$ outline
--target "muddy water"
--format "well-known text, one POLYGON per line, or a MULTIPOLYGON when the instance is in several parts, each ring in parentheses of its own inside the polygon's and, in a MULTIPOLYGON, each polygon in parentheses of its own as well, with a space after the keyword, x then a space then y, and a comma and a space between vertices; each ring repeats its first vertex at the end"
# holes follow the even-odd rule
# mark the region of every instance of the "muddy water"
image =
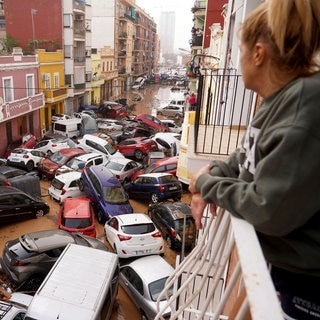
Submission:
MULTIPOLYGON (((41 181, 42 191, 42 197, 50 204, 50 213, 39 219, 35 219, 22 222, 15 224, 4 226, 0 226, 0 255, 7 240, 18 238, 21 234, 41 230, 52 229, 57 228, 57 219, 59 207, 58 202, 52 201, 48 195, 49 181, 41 181)), ((167 101, 170 99, 170 88, 168 87, 152 85, 154 86, 148 86, 144 89, 137 92, 133 92, 127 96, 129 104, 133 103, 129 100, 138 96, 142 99, 138 102, 137 101, 133 112, 134 116, 140 113, 155 113, 155 108, 159 103, 167 101)), ((133 320, 140 319, 140 314, 135 306, 120 286, 119 289, 117 300, 111 320, 133 320)), ((140 201, 130 200, 135 212, 147 212, 147 204, 140 201)), ((165 259, 173 266, 174 266, 177 253, 167 248, 165 250, 165 259)), ((104 230, 102 225, 97 224, 97 237, 108 246, 104 236, 104 230)), ((187 193, 183 195, 182 201, 190 204, 190 195, 187 193)))

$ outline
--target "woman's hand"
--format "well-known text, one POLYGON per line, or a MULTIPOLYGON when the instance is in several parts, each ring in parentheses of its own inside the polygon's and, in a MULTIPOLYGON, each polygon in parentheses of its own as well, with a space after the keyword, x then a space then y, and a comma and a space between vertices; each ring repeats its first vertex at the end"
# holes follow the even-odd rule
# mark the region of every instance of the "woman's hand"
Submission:
POLYGON ((189 183, 189 191, 193 194, 198 192, 200 191, 196 189, 195 185, 197 180, 199 176, 205 173, 209 173, 210 163, 202 168, 196 173, 192 175, 190 180, 189 183))

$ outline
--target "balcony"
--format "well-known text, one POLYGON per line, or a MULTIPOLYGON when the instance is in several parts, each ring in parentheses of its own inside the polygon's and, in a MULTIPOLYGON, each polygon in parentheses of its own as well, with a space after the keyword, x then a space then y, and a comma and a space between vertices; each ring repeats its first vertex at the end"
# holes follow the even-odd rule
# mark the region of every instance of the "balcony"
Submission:
POLYGON ((47 89, 43 90, 45 98, 45 102, 48 103, 52 103, 66 99, 68 97, 67 86, 61 88, 47 89))
POLYGON ((158 298, 158 314, 154 320, 164 319, 160 315, 168 306, 171 310, 171 320, 176 319, 182 320, 186 319, 193 320, 199 319, 210 320, 228 319, 277 320, 283 320, 281 308, 255 232, 252 226, 242 219, 235 218, 222 209, 218 209, 218 217, 213 217, 207 209, 203 218, 203 228, 199 235, 198 242, 195 248, 186 258, 180 257, 173 275, 167 280, 165 288, 158 298), (159 310, 160 298, 167 297, 173 285, 173 295, 166 299, 168 303, 159 310))

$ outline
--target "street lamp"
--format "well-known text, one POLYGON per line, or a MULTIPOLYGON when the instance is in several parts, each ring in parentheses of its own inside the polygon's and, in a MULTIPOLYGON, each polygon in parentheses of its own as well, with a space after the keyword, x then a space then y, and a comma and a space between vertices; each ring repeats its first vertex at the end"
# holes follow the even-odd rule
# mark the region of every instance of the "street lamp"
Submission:
POLYGON ((33 46, 34 52, 36 48, 35 43, 35 35, 34 20, 34 14, 38 13, 37 12, 37 10, 35 9, 31 9, 31 13, 32 27, 32 32, 33 46))

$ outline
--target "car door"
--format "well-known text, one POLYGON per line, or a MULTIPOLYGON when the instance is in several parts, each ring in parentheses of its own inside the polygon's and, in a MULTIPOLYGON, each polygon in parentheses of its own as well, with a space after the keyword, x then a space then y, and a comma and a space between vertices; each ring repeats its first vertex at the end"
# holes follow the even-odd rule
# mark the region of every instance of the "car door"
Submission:
POLYGON ((105 225, 106 231, 106 236, 108 241, 112 248, 114 248, 114 245, 117 239, 117 233, 119 229, 119 225, 118 220, 114 217, 107 221, 105 225))

